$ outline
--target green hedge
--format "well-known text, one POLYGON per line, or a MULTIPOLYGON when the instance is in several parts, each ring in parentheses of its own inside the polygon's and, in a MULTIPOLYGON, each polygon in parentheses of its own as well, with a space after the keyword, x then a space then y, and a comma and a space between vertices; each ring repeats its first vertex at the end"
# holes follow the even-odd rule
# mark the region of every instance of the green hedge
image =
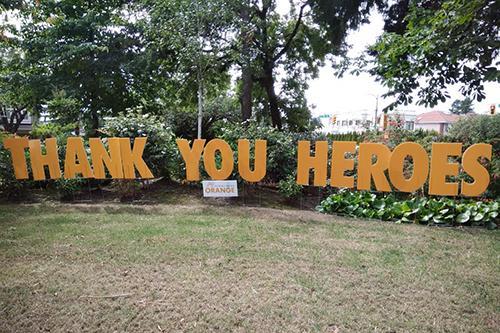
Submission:
POLYGON ((499 213, 499 201, 486 202, 463 199, 416 197, 405 199, 399 199, 393 194, 378 194, 367 192, 361 192, 342 190, 335 194, 331 195, 321 202, 317 209, 321 212, 330 214, 334 213, 356 217, 377 219, 402 223, 434 224, 443 225, 480 225, 495 229, 499 213))
POLYGON ((462 117, 459 121, 452 125, 447 137, 450 141, 463 143, 464 149, 466 149, 472 145, 478 143, 484 143, 491 144, 493 149, 491 162, 487 164, 487 166, 491 179, 488 191, 482 196, 492 198, 500 198, 500 114, 495 115, 474 115, 462 117))

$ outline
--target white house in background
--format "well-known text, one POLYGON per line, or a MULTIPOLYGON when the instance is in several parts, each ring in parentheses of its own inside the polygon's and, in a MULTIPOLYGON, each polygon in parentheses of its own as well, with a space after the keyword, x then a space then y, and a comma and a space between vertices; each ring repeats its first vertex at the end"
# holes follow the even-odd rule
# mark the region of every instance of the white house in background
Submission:
POLYGON ((450 126, 460 118, 460 116, 449 114, 439 111, 433 111, 421 114, 416 117, 415 126, 416 129, 433 130, 441 134, 446 134, 448 131, 450 126))
MULTIPOLYGON (((415 124, 417 116, 415 111, 409 110, 401 111, 403 110, 398 110, 394 111, 388 111, 388 126, 392 126, 392 123, 399 120, 403 122, 402 127, 407 130, 415 130, 415 124)), ((382 113, 377 120, 379 130, 383 130, 384 125, 384 114, 382 113)))
POLYGON ((370 118, 368 113, 354 113, 339 113, 325 114, 320 116, 319 118, 323 126, 321 130, 325 133, 332 134, 340 134, 356 132, 360 133, 365 131, 368 127, 369 128, 373 127, 373 118, 370 118))

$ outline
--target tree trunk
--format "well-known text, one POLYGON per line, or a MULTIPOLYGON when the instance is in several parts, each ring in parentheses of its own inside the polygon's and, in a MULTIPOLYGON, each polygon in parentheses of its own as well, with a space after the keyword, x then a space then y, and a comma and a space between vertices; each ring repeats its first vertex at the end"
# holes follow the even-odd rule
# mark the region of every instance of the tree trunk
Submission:
POLYGON ((279 108, 278 97, 275 92, 273 72, 273 64, 269 62, 269 63, 264 64, 264 76, 262 80, 262 83, 268 97, 269 105, 270 112, 272 121, 272 125, 280 130, 282 129, 282 121, 280 112, 279 108))
POLYGON ((93 137, 97 137, 98 136, 99 122, 99 116, 96 110, 91 110, 91 115, 90 113, 91 119, 91 130, 89 134, 89 136, 93 137))
POLYGON ((15 134, 18 130, 22 122, 25 118, 27 115, 26 107, 22 107, 22 108, 11 111, 10 115, 10 117, 4 109, 3 114, 1 117, 1 123, 3 127, 3 130, 9 133, 15 134))
POLYGON ((252 110, 253 104, 252 98, 253 82, 252 71, 249 64, 246 64, 242 71, 242 84, 241 101, 242 121, 245 121, 251 118, 252 114, 252 110))
MULTIPOLYGON (((252 114, 252 104, 253 78, 251 64, 251 48, 252 34, 248 26, 244 26, 242 29, 241 40, 242 38, 242 54, 244 58, 244 63, 242 67, 242 89, 240 98, 241 106, 242 117, 242 121, 245 121, 251 118, 252 114)), ((249 24, 249 9, 247 5, 243 5, 241 12, 241 17, 244 23, 245 24, 249 24)))
POLYGON ((197 131, 197 138, 200 139, 202 138, 203 112, 204 106, 204 95, 203 76, 202 71, 199 65, 198 67, 198 72, 197 76, 198 84, 198 110, 197 131))

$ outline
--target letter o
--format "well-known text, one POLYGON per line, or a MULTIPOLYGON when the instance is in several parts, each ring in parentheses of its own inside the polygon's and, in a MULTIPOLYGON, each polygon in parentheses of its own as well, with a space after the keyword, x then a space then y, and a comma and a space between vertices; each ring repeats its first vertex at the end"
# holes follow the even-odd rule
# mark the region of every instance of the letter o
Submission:
POLYGON ((399 145, 395 148, 390 159, 389 170, 389 177, 394 187, 403 192, 414 192, 424 185, 429 175, 429 158, 424 148, 419 144, 411 142, 407 142, 399 145), (404 175, 404 163, 407 156, 413 157, 413 174, 408 180, 404 175))
POLYGON ((223 140, 219 139, 214 139, 209 142, 206 146, 204 150, 203 156, 205 169, 209 175, 213 180, 224 180, 228 178, 233 171, 234 165, 234 161, 233 152, 231 148, 228 143, 223 140), (215 156, 217 151, 219 151, 221 155, 221 168, 219 169, 217 168, 215 156))

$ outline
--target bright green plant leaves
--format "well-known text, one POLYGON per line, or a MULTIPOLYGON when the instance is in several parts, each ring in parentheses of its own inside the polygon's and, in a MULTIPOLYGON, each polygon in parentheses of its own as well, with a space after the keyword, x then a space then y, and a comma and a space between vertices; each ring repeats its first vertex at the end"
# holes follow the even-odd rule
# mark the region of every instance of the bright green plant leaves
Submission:
POLYGON ((403 223, 435 224, 442 225, 480 225, 495 229, 499 211, 499 204, 496 200, 488 202, 468 200, 455 200, 447 198, 438 198, 416 197, 400 200, 393 194, 377 194, 366 192, 355 192, 343 190, 324 199, 317 208, 321 213, 335 213, 355 217, 372 218, 403 223))

